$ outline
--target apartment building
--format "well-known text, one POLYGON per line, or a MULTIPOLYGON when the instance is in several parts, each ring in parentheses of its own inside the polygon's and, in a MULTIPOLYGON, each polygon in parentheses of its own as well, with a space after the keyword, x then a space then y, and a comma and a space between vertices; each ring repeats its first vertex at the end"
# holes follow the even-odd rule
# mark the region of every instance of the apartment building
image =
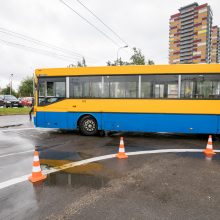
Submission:
POLYGON ((218 26, 214 26, 212 27, 211 44, 211 63, 219 63, 220 61, 220 41, 219 28, 218 26))
POLYGON ((180 8, 178 13, 171 15, 170 20, 169 45, 169 64, 186 63, 211 63, 211 42, 212 20, 212 12, 210 6, 207 4, 198 5, 198 3, 194 3, 180 8))

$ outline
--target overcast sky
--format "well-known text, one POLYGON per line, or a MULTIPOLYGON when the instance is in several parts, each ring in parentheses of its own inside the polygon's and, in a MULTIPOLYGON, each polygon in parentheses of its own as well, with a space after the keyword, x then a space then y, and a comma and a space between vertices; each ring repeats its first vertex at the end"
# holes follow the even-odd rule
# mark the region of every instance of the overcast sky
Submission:
MULTIPOLYGON (((57 54, 62 52, 50 49, 9 35, 1 32, 6 29, 59 47, 64 48, 85 56, 88 66, 106 65, 107 60, 116 61, 118 48, 126 44, 121 41, 107 29, 75 0, 63 0, 75 10, 87 19, 114 41, 116 45, 88 24, 58 0, 0 0, 0 87, 3 88, 9 83, 10 74, 13 74, 13 84, 16 89, 20 81, 27 76, 31 76, 36 68, 57 67, 65 67, 72 63, 75 64, 81 57, 73 55, 66 57, 57 58, 57 54), (38 53, 29 50, 31 46, 38 49, 38 53), (27 50, 19 49, 20 45, 25 45, 27 50), (11 43, 18 44, 12 48, 11 43), (41 54, 42 51, 50 55, 41 54)), ((170 0, 168 1, 160 0, 79 0, 90 9, 118 34, 123 40, 127 42, 130 48, 120 50, 119 55, 124 60, 128 60, 132 53, 131 48, 134 47, 140 48, 146 58, 153 59, 156 64, 168 64, 168 46, 169 18, 171 14, 177 13, 179 8, 186 5, 195 2, 188 0, 170 0)), ((202 1, 198 0, 199 5, 207 2, 211 6, 213 13, 213 25, 220 25, 220 0, 212 0, 202 1)))

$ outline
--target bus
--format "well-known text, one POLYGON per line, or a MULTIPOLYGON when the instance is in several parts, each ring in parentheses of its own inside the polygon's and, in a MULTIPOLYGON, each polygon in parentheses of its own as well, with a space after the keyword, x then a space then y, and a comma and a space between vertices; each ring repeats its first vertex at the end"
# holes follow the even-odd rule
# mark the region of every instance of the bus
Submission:
POLYGON ((73 130, 77 129, 84 135, 94 135, 101 131, 156 132, 184 133, 205 134, 220 134, 220 64, 176 64, 174 65, 153 65, 119 66, 93 67, 65 68, 59 68, 37 69, 35 72, 35 93, 34 122, 36 127, 66 129, 73 130))

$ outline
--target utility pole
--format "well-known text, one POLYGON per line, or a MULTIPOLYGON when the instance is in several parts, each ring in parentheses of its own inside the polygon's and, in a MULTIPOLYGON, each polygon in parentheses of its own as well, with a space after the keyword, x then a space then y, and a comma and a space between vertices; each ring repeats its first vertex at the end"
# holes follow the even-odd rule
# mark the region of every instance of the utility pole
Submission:
POLYGON ((117 49, 117 58, 116 63, 117 61, 116 65, 118 66, 119 64, 118 59, 119 51, 124 48, 127 48, 128 46, 129 45, 124 45, 126 46, 120 47, 117 49))
POLYGON ((10 96, 12 93, 12 82, 13 74, 10 74, 10 96))

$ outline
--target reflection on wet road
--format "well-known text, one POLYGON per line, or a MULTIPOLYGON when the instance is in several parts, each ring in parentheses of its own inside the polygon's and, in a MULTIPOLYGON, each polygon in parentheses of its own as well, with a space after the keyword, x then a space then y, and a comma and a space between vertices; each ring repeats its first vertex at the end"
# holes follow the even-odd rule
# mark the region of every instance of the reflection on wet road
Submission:
MULTIPOLYGON (((126 160, 111 159, 98 161, 74 167, 70 167, 48 175, 46 181, 33 185, 27 181, 5 188, 0 190, 0 219, 101 219, 217 219, 220 214, 219 208, 220 198, 219 174, 220 162, 220 153, 214 156, 211 161, 207 161, 203 153, 199 152, 186 152, 182 153, 173 153, 129 156, 126 160)), ((36 148, 39 151, 41 166, 45 171, 75 162, 95 157, 118 153, 119 137, 124 136, 126 151, 131 152, 164 149, 201 149, 205 147, 207 142, 207 136, 198 136, 166 134, 120 133, 112 133, 105 137, 89 137, 81 136, 76 132, 71 132, 55 130, 43 130, 37 129, 10 131, 10 128, 0 128, 0 183, 18 177, 31 173, 33 157, 33 152, 36 148)), ((23 125, 18 128, 31 128, 30 122, 24 117, 15 116, 6 123, 7 118, 0 118, 0 127, 15 122, 23 125)), ((220 149, 220 142, 216 141, 214 145, 214 149, 220 149)))

